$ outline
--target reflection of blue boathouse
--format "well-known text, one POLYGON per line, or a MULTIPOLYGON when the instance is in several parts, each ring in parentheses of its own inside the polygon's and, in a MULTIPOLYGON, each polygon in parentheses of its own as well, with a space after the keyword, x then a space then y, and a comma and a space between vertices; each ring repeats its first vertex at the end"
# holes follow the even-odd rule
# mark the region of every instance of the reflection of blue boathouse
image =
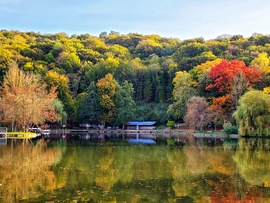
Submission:
POLYGON ((127 130, 151 130, 155 129, 155 126, 156 122, 154 121, 131 121, 127 123, 127 130))
POLYGON ((156 144, 156 143, 153 139, 147 138, 143 139, 137 138, 129 138, 128 141, 129 143, 140 144, 156 144))
POLYGON ((131 143, 142 144, 153 144, 157 143, 155 142, 153 133, 151 133, 151 130, 154 130, 156 122, 154 121, 131 121, 127 123, 127 130, 130 131, 134 131, 135 134, 130 134, 128 135, 129 139, 127 140, 131 143), (134 135, 135 137, 135 138, 133 137, 134 135))

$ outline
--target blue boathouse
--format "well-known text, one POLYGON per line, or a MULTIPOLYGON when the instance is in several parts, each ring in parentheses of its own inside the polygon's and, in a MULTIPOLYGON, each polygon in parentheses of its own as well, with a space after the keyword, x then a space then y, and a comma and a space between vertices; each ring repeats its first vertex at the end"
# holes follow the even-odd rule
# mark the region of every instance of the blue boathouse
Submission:
POLYGON ((131 121, 127 123, 127 130, 153 130, 155 127, 156 122, 154 121, 131 121))

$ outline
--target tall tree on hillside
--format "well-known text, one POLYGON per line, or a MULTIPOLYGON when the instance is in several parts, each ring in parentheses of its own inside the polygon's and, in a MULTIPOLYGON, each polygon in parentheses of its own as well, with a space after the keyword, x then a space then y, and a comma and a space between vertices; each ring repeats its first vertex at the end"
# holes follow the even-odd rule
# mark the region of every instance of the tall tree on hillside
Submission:
POLYGON ((266 86, 269 86, 270 84, 270 59, 267 53, 265 52, 258 54, 258 57, 251 61, 250 66, 254 69, 260 72, 261 72, 262 78, 261 82, 255 86, 257 87, 255 88, 262 89, 266 86))
POLYGON ((82 123, 97 123, 100 116, 100 108, 99 104, 100 100, 99 95, 98 95, 96 86, 93 81, 89 86, 87 91, 82 93, 77 96, 76 101, 76 109, 75 107, 76 113, 76 121, 82 123))
POLYGON ((4 79, 1 90, 1 101, 0 105, 1 115, 1 121, 7 125, 11 126, 13 131, 17 129, 27 131, 30 126, 34 124, 42 124, 46 121, 56 121, 61 119, 57 114, 52 102, 56 99, 57 95, 55 92, 55 88, 51 88, 51 90, 47 92, 47 86, 42 82, 40 77, 31 73, 24 72, 17 67, 17 64, 13 63, 11 66, 4 79))
POLYGON ((136 58, 132 60, 128 63, 129 68, 133 70, 134 72, 134 77, 128 79, 134 81, 133 83, 135 91, 135 101, 144 101, 145 99, 144 97, 146 77, 147 67, 143 65, 142 61, 138 58, 136 58))
POLYGON ((1 48, 0 49, 0 81, 3 81, 4 74, 7 72, 9 65, 10 67, 11 61, 12 53, 8 50, 1 48))
POLYGON ((207 61, 213 60, 217 58, 216 57, 212 52, 210 52, 207 46, 201 43, 195 42, 191 42, 193 43, 189 43, 182 46, 173 54, 173 58, 175 62, 176 62, 178 66, 178 70, 184 71, 182 70, 188 71, 195 67, 196 66, 207 61))
POLYGON ((194 87, 195 82, 192 77, 188 72, 184 71, 180 71, 178 72, 177 72, 174 79, 173 80, 174 87, 173 92, 173 104, 171 104, 168 108, 168 112, 169 116, 176 120, 183 120, 184 117, 186 113, 186 105, 188 100, 192 97, 198 95, 197 91, 194 87))
POLYGON ((123 126, 123 130, 126 123, 131 120, 134 119, 135 115, 136 105, 133 99, 134 89, 132 83, 127 82, 129 81, 124 81, 124 83, 120 86, 121 85, 117 85, 116 90, 116 106, 117 110, 116 117, 116 123, 120 124, 123 126))
POLYGON ((136 46, 135 50, 137 54, 138 54, 140 58, 146 58, 150 56, 151 54, 155 54, 160 56, 161 55, 162 47, 163 49, 162 45, 155 40, 151 39, 148 39, 140 41, 138 45, 136 46))
POLYGON ((209 76, 208 72, 209 73, 211 69, 211 68, 218 64, 223 60, 219 58, 216 59, 212 61, 208 61, 199 65, 198 65, 195 67, 190 71, 189 72, 192 76, 197 82, 196 88, 198 89, 200 96, 202 96, 208 99, 214 97, 212 96, 217 96, 218 92, 217 91, 212 89, 211 91, 205 89, 205 87, 211 84, 212 80, 209 76))
POLYGON ((97 83, 96 82, 97 90, 97 91, 100 97, 100 101, 99 102, 101 109, 101 116, 102 114, 101 122, 104 126, 106 123, 110 123, 115 115, 116 111, 115 98, 117 82, 114 79, 112 74, 108 73, 109 74, 106 74, 104 78, 99 79, 97 83))
POLYGON ((44 78, 44 80, 51 89, 51 87, 55 87, 57 88, 56 90, 58 94, 58 98, 63 102, 64 106, 64 110, 67 112, 68 116, 72 115, 74 110, 73 108, 74 106, 73 104, 74 102, 70 92, 69 85, 69 80, 66 76, 55 71, 52 70, 47 72, 44 78))
POLYGON ((68 73, 76 73, 79 69, 81 65, 80 64, 80 58, 74 52, 70 52, 64 51, 65 52, 61 52, 57 58, 56 61, 57 66, 60 67, 68 73))
POLYGON ((198 80, 202 75, 209 72, 211 68, 218 64, 223 60, 219 58, 216 59, 212 61, 208 61, 199 65, 198 65, 191 70, 190 72, 193 76, 194 78, 198 80))

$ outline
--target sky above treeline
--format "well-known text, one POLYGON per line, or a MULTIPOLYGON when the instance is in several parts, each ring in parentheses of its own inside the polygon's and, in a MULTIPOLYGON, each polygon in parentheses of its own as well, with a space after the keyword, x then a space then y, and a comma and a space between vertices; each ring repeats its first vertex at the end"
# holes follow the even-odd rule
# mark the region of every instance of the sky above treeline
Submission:
POLYGON ((207 40, 215 38, 223 34, 227 34, 234 35, 239 34, 249 38, 254 33, 258 33, 266 35, 270 34, 270 28, 269 24, 270 16, 270 0, 45 0, 0 0, 0 29, 5 30, 33 31, 43 34, 52 34, 64 32, 70 35, 88 34, 97 36, 102 32, 106 32, 115 31, 121 34, 136 33, 147 35, 148 34, 157 34, 163 37, 169 37, 183 39, 189 39, 198 37, 202 37, 207 40))

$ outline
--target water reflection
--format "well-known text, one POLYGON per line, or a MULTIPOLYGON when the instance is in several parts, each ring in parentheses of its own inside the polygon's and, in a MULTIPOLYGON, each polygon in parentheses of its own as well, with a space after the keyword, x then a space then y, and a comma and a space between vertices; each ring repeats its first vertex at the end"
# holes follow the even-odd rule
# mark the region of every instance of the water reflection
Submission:
POLYGON ((51 165, 60 161, 63 150, 63 144, 61 148, 47 148, 47 143, 43 140, 38 141, 35 145, 28 140, 20 141, 22 140, 13 140, 7 145, 0 147, 0 184, 1 198, 6 202, 15 202, 20 199, 26 199, 30 197, 39 195, 41 191, 52 191, 57 188, 56 181, 56 177, 53 171, 49 170, 51 165))
POLYGON ((270 178, 269 161, 270 153, 269 149, 270 145, 270 140, 252 139, 228 140, 209 139, 190 140, 184 144, 172 147, 162 143, 154 145, 141 145, 129 144, 127 140, 120 137, 100 138, 95 139, 91 136, 75 136, 67 135, 63 140, 62 137, 31 142, 13 141, 4 146, 0 146, 0 202, 61 202, 65 201, 90 202, 212 202, 270 202, 270 190, 269 185, 270 178))
POLYGON ((270 155, 269 151, 270 147, 270 140, 262 139, 242 139, 239 143, 239 148, 233 157, 234 160, 237 164, 238 170, 241 175, 249 184, 259 186, 266 187, 270 187, 270 155))

